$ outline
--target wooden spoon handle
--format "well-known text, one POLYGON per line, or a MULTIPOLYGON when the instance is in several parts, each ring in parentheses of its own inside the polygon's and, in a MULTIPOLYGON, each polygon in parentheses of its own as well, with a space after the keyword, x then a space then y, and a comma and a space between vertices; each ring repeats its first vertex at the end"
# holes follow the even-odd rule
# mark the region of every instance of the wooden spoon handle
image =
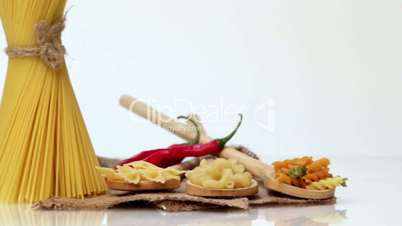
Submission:
MULTIPOLYGON (((132 112, 156 124, 182 138, 188 141, 193 139, 196 135, 194 129, 183 123, 181 123, 158 111, 145 103, 134 98, 129 96, 122 96, 120 99, 120 105, 132 112)), ((240 152, 232 147, 227 147, 221 152, 220 156, 224 158, 231 158, 236 160, 240 163, 244 165, 248 171, 249 171, 254 175, 263 179, 265 179, 265 175, 266 175, 272 172, 272 167, 267 165, 260 161, 252 158, 245 154, 240 152)), ((201 143, 205 143, 210 141, 213 139, 207 136, 204 133, 201 137, 201 143)))
POLYGON ((134 113, 171 132, 185 140, 191 140, 196 136, 196 132, 191 128, 189 128, 186 124, 178 122, 175 120, 164 114, 159 112, 155 109, 143 102, 132 97, 124 95, 120 99, 120 105, 130 111, 134 113))

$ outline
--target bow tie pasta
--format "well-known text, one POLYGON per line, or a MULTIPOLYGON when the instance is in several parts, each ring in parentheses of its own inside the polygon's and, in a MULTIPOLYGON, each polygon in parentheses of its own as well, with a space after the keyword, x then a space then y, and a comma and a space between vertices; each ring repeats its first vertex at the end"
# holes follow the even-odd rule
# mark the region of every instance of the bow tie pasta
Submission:
POLYGON ((107 168, 101 167, 97 167, 98 172, 102 176, 106 178, 107 180, 125 182, 135 184, 137 184, 143 181, 149 181, 153 182, 164 183, 169 180, 175 179, 176 180, 180 180, 180 175, 184 172, 171 168, 161 168, 154 165, 150 163, 143 161, 136 161, 122 166, 118 166, 117 169, 107 168))
POLYGON ((191 171, 186 173, 187 179, 193 184, 207 188, 212 189, 226 189, 241 188, 250 187, 252 180, 252 175, 248 172, 246 172, 244 166, 239 164, 233 159, 228 159, 219 158, 214 160, 202 160, 199 167, 197 167, 191 171))

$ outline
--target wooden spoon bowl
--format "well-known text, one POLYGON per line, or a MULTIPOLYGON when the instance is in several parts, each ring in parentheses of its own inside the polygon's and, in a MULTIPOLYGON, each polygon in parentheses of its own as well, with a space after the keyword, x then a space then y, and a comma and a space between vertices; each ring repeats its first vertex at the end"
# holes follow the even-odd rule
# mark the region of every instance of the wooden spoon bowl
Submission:
POLYGON ((264 186, 270 189, 271 190, 279 192, 288 195, 301 198, 310 199, 327 199, 333 197, 335 193, 335 189, 325 190, 311 190, 297 187, 282 183, 278 181, 273 177, 268 177, 264 182, 264 186))
POLYGON ((293 186, 287 184, 281 183, 275 179, 275 173, 273 167, 262 162, 258 160, 252 158, 240 152, 229 149, 226 149, 221 152, 221 157, 230 159, 234 159, 245 166, 247 170, 251 172, 254 175, 260 178, 264 181, 264 186, 269 189, 280 193, 295 197, 307 199, 318 199, 316 200, 332 198, 335 193, 335 189, 327 190, 313 190, 305 189, 293 186))
POLYGON ((181 180, 171 179, 173 180, 169 180, 164 183, 154 182, 148 181, 144 181, 137 184, 128 183, 123 181, 114 181, 106 180, 106 183, 109 188, 110 189, 114 190, 127 191, 152 191, 167 190, 171 190, 179 188, 181 184, 181 180))
POLYGON ((252 180, 252 182, 250 186, 245 188, 225 189, 210 189, 199 186, 194 184, 189 181, 187 181, 186 192, 187 193, 191 195, 205 197, 228 197, 226 198, 243 197, 252 196, 258 193, 258 182, 254 180, 252 180))

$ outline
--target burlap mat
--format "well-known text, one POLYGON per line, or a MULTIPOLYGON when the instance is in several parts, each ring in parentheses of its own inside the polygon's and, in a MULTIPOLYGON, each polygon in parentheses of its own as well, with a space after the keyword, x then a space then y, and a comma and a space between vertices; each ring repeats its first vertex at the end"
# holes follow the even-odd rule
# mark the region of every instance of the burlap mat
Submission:
POLYGON ((82 199, 60 198, 52 198, 34 204, 33 208, 46 209, 68 210, 71 209, 103 209, 123 205, 133 205, 137 204, 142 205, 153 206, 169 212, 189 211, 222 208, 227 208, 248 209, 250 205, 303 205, 326 204, 333 203, 335 202, 335 198, 323 200, 312 200, 300 199, 289 197, 275 193, 268 192, 264 187, 260 186, 260 190, 257 196, 246 198, 235 198, 231 199, 213 198, 205 198, 188 195, 182 191, 183 187, 177 191, 168 192, 150 193, 124 194, 122 195, 108 194, 82 199))
MULTIPOLYGON (((203 210, 221 208, 226 208, 247 209, 251 206, 260 205, 318 205, 335 203, 336 199, 334 198, 323 200, 312 200, 300 199, 287 196, 278 193, 270 192, 260 184, 259 192, 256 196, 245 198, 221 199, 223 198, 206 198, 193 196, 185 194, 185 183, 182 183, 181 189, 170 192, 148 193, 142 193, 130 194, 126 192, 122 192, 112 191, 108 194, 81 199, 61 198, 51 198, 34 204, 33 207, 40 209, 56 209, 60 210, 75 209, 104 209, 116 206, 135 206, 135 205, 156 207, 166 211, 173 212, 188 211, 203 210)), ((98 157, 101 165, 107 167, 111 167, 117 163, 119 159, 114 159, 98 157)), ((194 167, 200 159, 195 159, 184 164, 181 168, 190 169, 194 167)), ((251 152, 247 150, 245 152, 251 152)))

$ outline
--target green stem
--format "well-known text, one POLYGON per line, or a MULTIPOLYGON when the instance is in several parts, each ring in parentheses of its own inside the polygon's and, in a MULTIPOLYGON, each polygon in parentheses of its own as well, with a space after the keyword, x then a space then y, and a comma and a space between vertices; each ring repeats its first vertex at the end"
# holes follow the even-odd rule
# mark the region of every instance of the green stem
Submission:
POLYGON ((303 166, 301 167, 295 167, 290 169, 287 174, 292 178, 296 179, 301 178, 306 175, 307 171, 307 168, 303 166))
POLYGON ((200 129, 197 123, 189 116, 178 116, 177 119, 185 119, 189 121, 189 122, 193 124, 196 129, 196 137, 192 140, 187 144, 198 144, 200 142, 201 132, 200 134, 200 129))
POLYGON ((243 119, 243 115, 241 114, 239 114, 240 119, 236 127, 230 134, 223 138, 219 139, 217 139, 218 142, 221 148, 223 149, 228 141, 236 134, 242 123, 243 119))

